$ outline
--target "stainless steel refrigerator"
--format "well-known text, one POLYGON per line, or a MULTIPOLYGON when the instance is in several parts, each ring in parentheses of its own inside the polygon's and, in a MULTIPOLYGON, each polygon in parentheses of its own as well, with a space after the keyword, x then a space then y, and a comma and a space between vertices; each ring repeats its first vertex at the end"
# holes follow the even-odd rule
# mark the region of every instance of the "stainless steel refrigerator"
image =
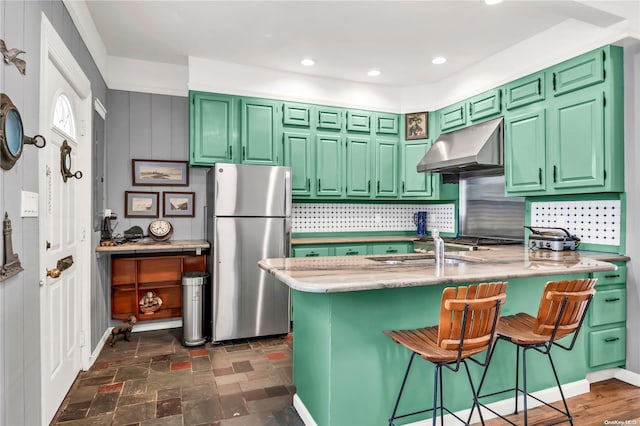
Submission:
POLYGON ((209 258, 209 270, 212 276, 212 342, 235 339, 288 333, 290 323, 289 288, 258 267, 257 262, 264 258, 288 257, 290 253, 291 219, 291 171, 289 167, 264 166, 218 163, 207 172, 207 237, 213 250, 209 258))

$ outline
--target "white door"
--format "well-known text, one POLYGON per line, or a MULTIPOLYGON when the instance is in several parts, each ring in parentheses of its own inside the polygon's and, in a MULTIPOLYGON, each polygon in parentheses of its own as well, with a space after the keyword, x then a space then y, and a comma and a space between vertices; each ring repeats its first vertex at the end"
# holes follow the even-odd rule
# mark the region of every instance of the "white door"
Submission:
MULTIPOLYGON (((42 50, 50 52, 42 57, 40 97, 40 131, 46 140, 46 147, 39 152, 39 172, 40 218, 39 225, 41 284, 40 301, 41 311, 42 399, 42 424, 48 424, 55 414, 81 368, 83 361, 84 331, 88 320, 84 308, 90 287, 88 278, 90 265, 88 255, 90 226, 88 219, 91 213, 90 192, 90 131, 91 95, 87 88, 88 81, 84 75, 68 63, 70 55, 67 48, 49 40, 43 43, 42 50), (61 147, 65 141, 71 149, 69 161, 65 161, 73 173, 80 169, 85 176, 81 179, 70 177, 65 182, 62 175, 61 147), (73 264, 59 273, 58 262, 65 258, 73 260, 73 264)), ((58 36, 43 17, 43 38, 58 36)))

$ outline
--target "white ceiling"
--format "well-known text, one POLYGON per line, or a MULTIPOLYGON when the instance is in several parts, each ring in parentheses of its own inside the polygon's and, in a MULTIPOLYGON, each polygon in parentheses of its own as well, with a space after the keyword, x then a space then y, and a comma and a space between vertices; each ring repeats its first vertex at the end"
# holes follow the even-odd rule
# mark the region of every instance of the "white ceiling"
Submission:
POLYGON ((251 66, 305 74, 318 77, 404 87, 441 81, 517 44, 570 20, 579 21, 598 28, 606 28, 623 24, 640 9, 639 0, 597 2, 575 1, 523 1, 509 0, 494 6, 486 6, 483 0, 451 1, 182 1, 104 1, 88 0, 87 7, 109 56, 181 65, 187 65, 189 56, 251 66), (303 67, 299 62, 305 56, 318 60, 315 67, 303 67), (448 60, 446 64, 438 66, 431 64, 432 57, 444 55, 448 60), (372 68, 381 69, 382 75, 376 78, 367 76, 367 71, 372 68))

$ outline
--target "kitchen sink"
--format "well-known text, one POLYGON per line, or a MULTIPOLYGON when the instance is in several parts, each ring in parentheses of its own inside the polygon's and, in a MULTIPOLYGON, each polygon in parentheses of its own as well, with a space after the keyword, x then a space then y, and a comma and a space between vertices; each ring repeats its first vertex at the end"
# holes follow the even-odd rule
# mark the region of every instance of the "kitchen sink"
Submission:
MULTIPOLYGON (((435 265, 435 255, 412 255, 410 256, 375 256, 365 257, 368 259, 388 265, 405 265, 422 266, 435 265)), ((480 259, 464 259, 457 257, 445 257, 445 264, 452 265, 469 263, 483 261, 480 259)))

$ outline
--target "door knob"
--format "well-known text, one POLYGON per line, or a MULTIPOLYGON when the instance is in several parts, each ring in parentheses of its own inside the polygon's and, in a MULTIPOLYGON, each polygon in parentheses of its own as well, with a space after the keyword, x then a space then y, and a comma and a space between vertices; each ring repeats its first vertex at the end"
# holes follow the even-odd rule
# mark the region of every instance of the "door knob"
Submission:
POLYGON ((62 272, 61 270, 57 268, 54 268, 50 270, 47 269, 46 273, 47 277, 56 278, 60 277, 60 276, 62 272))

